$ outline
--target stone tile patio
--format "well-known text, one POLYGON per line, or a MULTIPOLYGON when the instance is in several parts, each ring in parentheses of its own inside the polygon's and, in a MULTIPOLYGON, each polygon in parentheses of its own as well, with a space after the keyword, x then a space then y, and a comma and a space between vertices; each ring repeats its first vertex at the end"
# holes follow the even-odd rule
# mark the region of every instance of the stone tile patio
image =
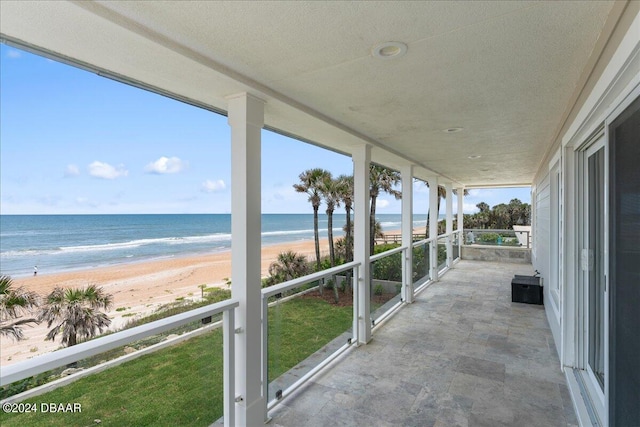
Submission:
POLYGON ((532 265, 473 261, 461 261, 440 280, 419 294, 416 301, 376 328, 371 343, 347 352, 271 411, 271 426, 431 426, 435 427, 474 426, 500 427, 505 426, 575 426, 577 422, 543 307, 511 302, 511 279, 514 274, 532 274, 532 265))

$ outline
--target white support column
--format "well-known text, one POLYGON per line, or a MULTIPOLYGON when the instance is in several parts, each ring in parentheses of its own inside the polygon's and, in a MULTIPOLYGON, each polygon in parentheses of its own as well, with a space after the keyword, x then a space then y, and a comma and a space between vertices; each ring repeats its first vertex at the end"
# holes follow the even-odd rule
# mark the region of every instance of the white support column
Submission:
POLYGON ((447 182, 449 183, 445 183, 446 197, 446 234, 450 236, 447 238, 446 251, 447 255, 446 262, 447 267, 451 267, 453 263, 453 249, 452 242, 453 236, 450 235, 453 231, 453 193, 452 182, 447 182))
POLYGON ((402 298, 407 303, 413 303, 413 275, 412 271, 413 263, 412 246, 413 239, 413 165, 407 165, 401 169, 402 185, 402 245, 408 248, 403 255, 403 271, 402 269, 403 279, 402 298))
POLYGON ((430 263, 430 277, 432 281, 438 281, 438 259, 437 255, 438 251, 437 241, 438 231, 438 180, 436 176, 434 176, 427 179, 429 186, 429 238, 434 238, 434 242, 430 246, 431 250, 430 263))
POLYGON ((459 244, 462 245, 463 239, 462 233, 464 226, 464 212, 463 208, 464 200, 464 188, 460 187, 456 189, 457 193, 457 230, 461 232, 460 240, 459 244))
POLYGON ((352 157, 354 164, 354 261, 360 262, 361 266, 358 270, 357 286, 358 290, 358 323, 357 340, 358 344, 367 344, 371 339, 370 292, 370 236, 369 216, 370 208, 370 174, 371 146, 363 145, 354 150, 352 157))
POLYGON ((232 170, 231 183, 232 207, 232 296, 239 301, 235 321, 237 332, 235 336, 236 356, 235 388, 236 392, 235 423, 241 426, 255 426, 263 424, 266 418, 265 396, 262 396, 261 377, 262 370, 261 283, 261 131, 264 119, 264 101, 245 93, 228 98, 228 122, 231 128, 231 154, 232 170))
POLYGON ((464 242, 464 231, 463 233, 464 225, 464 188, 460 187, 456 188, 457 194, 457 231, 459 231, 457 238, 458 238, 458 256, 462 259, 462 246, 464 242))

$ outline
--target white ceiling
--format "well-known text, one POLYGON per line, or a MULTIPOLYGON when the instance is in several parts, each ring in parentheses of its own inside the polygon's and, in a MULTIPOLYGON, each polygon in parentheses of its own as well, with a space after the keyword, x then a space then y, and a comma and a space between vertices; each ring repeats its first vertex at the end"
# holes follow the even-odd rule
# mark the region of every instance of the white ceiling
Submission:
POLYGON ((419 178, 435 173, 455 183, 470 186, 529 185, 544 155, 556 136, 592 54, 613 5, 611 1, 474 2, 344 2, 299 1, 295 2, 183 1, 30 2, 0 1, 0 30, 5 40, 39 49, 216 110, 226 110, 226 97, 245 90, 266 100, 266 126, 347 153, 364 141, 374 145, 372 160, 395 168, 411 160, 419 178), (409 47, 405 56, 384 61, 371 55, 372 46, 385 41, 401 41, 409 47), (459 133, 442 132, 451 127, 465 128, 459 133))

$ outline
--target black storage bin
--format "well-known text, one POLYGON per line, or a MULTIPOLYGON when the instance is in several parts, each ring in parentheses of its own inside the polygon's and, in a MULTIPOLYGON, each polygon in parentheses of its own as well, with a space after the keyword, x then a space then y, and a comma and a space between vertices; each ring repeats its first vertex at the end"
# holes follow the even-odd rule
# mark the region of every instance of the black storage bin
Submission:
POLYGON ((531 304, 543 305, 543 288, 540 284, 540 277, 534 276, 515 275, 511 282, 512 290, 512 302, 526 303, 531 304))

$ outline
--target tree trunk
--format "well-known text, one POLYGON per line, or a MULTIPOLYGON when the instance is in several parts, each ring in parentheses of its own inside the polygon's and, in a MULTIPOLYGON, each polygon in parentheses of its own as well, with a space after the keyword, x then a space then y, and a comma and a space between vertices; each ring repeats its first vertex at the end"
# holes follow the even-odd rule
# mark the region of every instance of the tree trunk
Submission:
MULTIPOLYGON (((328 218, 328 235, 329 243, 330 259, 331 267, 335 267, 335 254, 333 240, 333 209, 327 209, 326 213, 328 218)), ((336 281, 337 279, 335 275, 332 279, 334 294, 335 303, 338 304, 339 300, 338 285, 336 281)))
POLYGON ((320 253, 319 244, 318 221, 318 206, 313 206, 314 212, 314 236, 315 244, 316 262, 317 270, 320 270, 320 253))
MULTIPOLYGON (((320 256, 319 242, 318 223, 318 206, 313 206, 314 212, 314 238, 315 242, 316 264, 316 270, 319 271, 321 267, 320 256)), ((318 287, 321 297, 323 294, 323 284, 321 280, 318 287)))
MULTIPOLYGON (((430 215, 431 209, 429 208, 427 215, 427 223, 425 229, 425 239, 426 239, 432 236, 429 235, 430 221, 430 215)), ((438 217, 437 221, 438 223, 439 216, 439 212, 441 200, 441 196, 438 196, 437 210, 438 214, 437 217, 438 217)), ((436 237, 438 234, 438 227, 436 227, 436 237)))
POLYGON ((348 262, 353 261, 352 246, 351 226, 350 207, 346 208, 346 232, 345 253, 346 261, 348 262))
POLYGON ((439 231, 439 212, 441 203, 441 199, 440 195, 438 195, 437 206, 437 217, 436 221, 437 225, 436 230, 436 236, 440 234, 439 231))
MULTIPOLYGON (((69 341, 68 339, 67 347, 69 347, 73 346, 77 344, 77 338, 75 334, 73 334, 69 336, 69 341)), ((77 368, 78 364, 77 360, 76 362, 72 362, 66 365, 68 369, 69 368, 77 368)))
POLYGON ((330 259, 331 267, 335 267, 335 256, 333 236, 333 220, 332 222, 333 210, 327 210, 328 222, 328 237, 329 243, 330 259))
POLYGON ((427 239, 429 238, 430 224, 430 209, 428 209, 427 216, 427 220, 425 230, 425 239, 427 239))
POLYGON ((376 201, 377 197, 375 196, 371 196, 371 200, 370 223, 370 254, 368 255, 373 255, 374 251, 375 235, 375 219, 376 205, 376 201))
MULTIPOLYGON (((351 219, 350 215, 351 207, 349 206, 345 206, 346 214, 346 225, 345 252, 346 262, 350 262, 353 261, 353 240, 351 230, 352 230, 351 223, 351 219)), ((351 293, 353 289, 352 286, 352 270, 350 270, 345 272, 346 280, 345 292, 347 290, 351 293)))

